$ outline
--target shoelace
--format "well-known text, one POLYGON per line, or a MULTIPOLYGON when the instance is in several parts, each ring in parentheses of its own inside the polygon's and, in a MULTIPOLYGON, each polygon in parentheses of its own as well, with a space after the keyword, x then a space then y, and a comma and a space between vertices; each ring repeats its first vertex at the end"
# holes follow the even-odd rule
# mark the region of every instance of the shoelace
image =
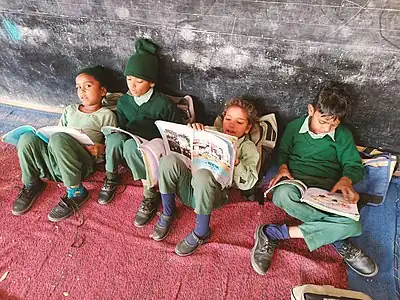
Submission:
POLYGON ((337 251, 346 259, 352 260, 356 258, 361 255, 361 250, 354 246, 353 246, 349 243, 345 243, 342 247, 342 248, 337 251))
POLYGON ((107 179, 106 179, 104 183, 104 189, 109 190, 111 190, 116 183, 114 181, 107 179))
POLYGON ((260 250, 260 252, 265 253, 271 254, 274 250, 275 246, 276 248, 276 243, 272 241, 268 240, 266 240, 264 244, 262 246, 260 250))
POLYGON ((139 210, 146 213, 151 211, 152 209, 153 203, 152 199, 148 198, 144 198, 141 203, 140 208, 139 206, 139 210))

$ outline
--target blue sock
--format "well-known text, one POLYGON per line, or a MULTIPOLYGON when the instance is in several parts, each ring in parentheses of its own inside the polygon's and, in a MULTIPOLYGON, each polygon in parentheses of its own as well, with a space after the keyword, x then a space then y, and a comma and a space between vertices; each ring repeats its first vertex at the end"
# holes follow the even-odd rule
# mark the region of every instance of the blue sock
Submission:
MULTIPOLYGON (((161 198, 163 207, 163 214, 167 216, 172 216, 176 208, 175 201, 175 193, 171 193, 167 194, 161 194, 161 198)), ((164 220, 160 218, 158 222, 160 226, 165 227, 167 226, 167 224, 164 220)))
POLYGON ((340 240, 336 241, 332 243, 336 250, 337 249, 341 249, 343 246, 346 240, 340 240))
POLYGON ((84 186, 81 184, 77 187, 67 187, 67 192, 68 198, 71 198, 81 196, 84 194, 85 190, 84 186))
POLYGON ((290 239, 289 233, 287 225, 280 225, 270 224, 265 226, 264 225, 263 230, 264 234, 269 238, 273 240, 281 240, 290 239))
MULTIPOLYGON (((194 230, 194 232, 198 237, 203 238, 208 232, 209 230, 210 216, 211 215, 197 214, 196 221, 196 226, 194 230)), ((186 239, 187 241, 190 245, 194 245, 197 243, 196 242, 192 235, 190 233, 186 239)))

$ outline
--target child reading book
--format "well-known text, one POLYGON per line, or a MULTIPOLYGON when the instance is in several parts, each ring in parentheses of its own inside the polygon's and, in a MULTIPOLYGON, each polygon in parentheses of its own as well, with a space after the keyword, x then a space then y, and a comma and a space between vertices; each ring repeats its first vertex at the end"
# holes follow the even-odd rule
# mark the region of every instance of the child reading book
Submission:
MULTIPOLYGON (((186 205, 193 208, 196 214, 196 226, 186 237, 177 244, 175 251, 179 256, 186 256, 191 254, 210 237, 211 233, 209 225, 212 211, 226 204, 228 200, 226 196, 229 187, 223 188, 217 181, 210 170, 200 169, 193 174, 182 160, 176 155, 172 153, 161 158, 159 169, 159 188, 161 195, 163 211, 154 228, 153 239, 159 242, 168 236, 175 214, 175 195, 186 205)), ((233 186, 243 190, 249 190, 258 181, 257 166, 259 156, 255 144, 249 140, 248 134, 257 117, 255 106, 241 99, 231 99, 226 103, 223 115, 222 127, 216 130, 238 138, 238 147, 234 161, 233 186)), ((204 124, 195 123, 190 126, 197 130, 204 130, 204 124)))
MULTIPOLYGON (((273 186, 283 177, 300 180, 310 187, 317 187, 335 192, 340 191, 349 203, 356 203, 360 197, 351 186, 363 178, 363 169, 360 158, 351 133, 341 122, 348 115, 350 107, 349 98, 342 88, 335 86, 331 86, 321 89, 314 105, 308 104, 308 116, 299 118, 288 124, 281 141, 278 162, 280 166, 277 175, 271 180, 269 187, 273 186)), ((367 256, 347 238, 361 234, 361 226, 359 222, 349 218, 322 211, 300 201, 301 194, 298 188, 293 185, 284 184, 275 188, 273 194, 273 203, 282 208, 290 215, 301 220, 303 224, 296 226, 269 224, 259 225, 254 234, 255 244, 251 252, 251 264, 257 273, 264 275, 270 266, 274 251, 280 240, 295 238, 303 238, 311 251, 327 244, 332 244, 348 265, 361 276, 373 276, 379 271, 373 260, 367 256)))
MULTIPOLYGON (((124 73, 129 91, 118 100, 117 106, 118 126, 122 129, 147 140, 161 136, 154 122, 158 120, 164 120, 183 124, 184 118, 183 113, 174 102, 155 88, 158 71, 157 45, 146 39, 140 39, 135 42, 136 53, 131 56, 126 65, 124 73)), ((104 205, 110 203, 114 197, 119 183, 118 166, 126 163, 136 180, 142 179, 144 187, 142 202, 136 214, 133 222, 135 226, 141 227, 150 222, 156 213, 160 200, 160 195, 155 188, 148 185, 146 179, 146 173, 142 157, 138 148, 137 142, 127 134, 116 132, 106 136, 106 178, 99 194, 98 203, 104 205)))
POLYGON ((54 133, 47 143, 33 132, 24 133, 19 139, 17 144, 18 156, 22 173, 22 180, 24 185, 13 205, 12 214, 21 215, 29 211, 35 200, 47 185, 39 178, 47 178, 54 181, 63 182, 66 187, 66 193, 48 215, 50 221, 57 222, 67 218, 83 205, 89 198, 89 192, 82 184, 82 180, 86 178, 96 170, 96 161, 104 152, 104 138, 100 128, 107 125, 116 126, 116 117, 112 111, 101 106, 101 102, 107 91, 107 75, 102 66, 85 68, 77 73, 76 80, 77 94, 82 103, 67 106, 58 125, 77 129, 82 131, 93 141, 95 145, 83 145, 71 136, 64 132, 54 133))

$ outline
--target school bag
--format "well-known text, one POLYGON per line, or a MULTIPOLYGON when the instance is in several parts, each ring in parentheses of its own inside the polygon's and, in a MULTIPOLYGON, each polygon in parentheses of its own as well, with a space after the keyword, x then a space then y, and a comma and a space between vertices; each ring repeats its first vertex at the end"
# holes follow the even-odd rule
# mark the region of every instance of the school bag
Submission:
POLYGON ((332 286, 327 285, 323 285, 305 284, 307 285, 297 286, 291 289, 291 300, 340 300, 372 300, 372 298, 366 294, 361 292, 354 291, 336 288, 332 286))
MULTIPOLYGON (((241 191, 242 195, 251 201, 257 201, 261 206, 264 202, 263 187, 265 180, 265 175, 268 167, 272 159, 272 154, 277 142, 278 132, 278 127, 275 115, 276 114, 272 113, 263 116, 253 125, 249 135, 250 140, 256 145, 260 158, 257 166, 258 176, 258 181, 252 189, 245 191, 241 191)), ((213 125, 217 127, 222 127, 222 116, 218 116, 213 125)))

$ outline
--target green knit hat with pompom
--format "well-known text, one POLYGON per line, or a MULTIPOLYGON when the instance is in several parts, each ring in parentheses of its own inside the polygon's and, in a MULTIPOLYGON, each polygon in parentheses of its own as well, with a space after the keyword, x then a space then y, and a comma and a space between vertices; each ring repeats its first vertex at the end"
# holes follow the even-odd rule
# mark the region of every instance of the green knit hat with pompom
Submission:
POLYGON ((128 61, 125 68, 124 75, 127 76, 133 76, 151 82, 155 83, 157 78, 158 72, 158 57, 156 53, 158 46, 151 41, 147 39, 138 39, 135 44, 136 53, 131 56, 128 61))

